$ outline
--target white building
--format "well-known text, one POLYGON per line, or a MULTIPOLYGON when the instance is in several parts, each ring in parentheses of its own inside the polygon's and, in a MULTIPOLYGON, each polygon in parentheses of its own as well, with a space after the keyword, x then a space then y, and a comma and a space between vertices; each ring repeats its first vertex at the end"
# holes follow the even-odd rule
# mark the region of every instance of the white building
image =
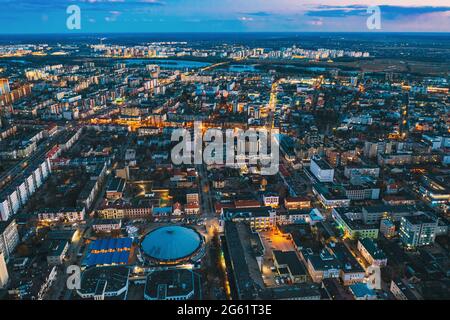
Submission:
POLYGON ((13 181, 0 193, 0 221, 7 221, 12 215, 16 214, 19 210, 28 200, 34 193, 44 182, 51 172, 51 166, 49 158, 44 158, 30 165, 28 169, 16 176, 13 181))
POLYGON ((279 196, 275 195, 264 195, 263 197, 263 201, 265 206, 276 207, 278 207, 279 203, 279 196))
POLYGON ((8 274, 6 262, 4 257, 3 253, 0 253, 0 288, 5 288, 8 282, 9 278, 9 274, 8 274))
POLYGON ((8 219, 12 214, 12 209, 10 205, 9 201, 7 197, 0 199, 0 220, 3 221, 7 221, 8 219))
POLYGON ((122 226, 122 221, 119 219, 98 219, 93 223, 92 227, 95 232, 111 232, 116 230, 120 230, 122 226))
POLYGON ((119 299, 124 300, 126 299, 128 290, 130 269, 126 266, 108 266, 104 267, 96 267, 87 269, 82 273, 80 289, 76 290, 79 296, 84 299, 98 300, 113 299, 119 299))
POLYGON ((311 160, 310 170, 315 177, 321 182, 333 182, 334 176, 334 170, 330 165, 330 164, 321 158, 317 156, 313 156, 311 160))
POLYGON ((7 222, 0 222, 0 253, 3 253, 6 261, 8 261, 10 256, 15 249, 19 243, 19 235, 17 225, 15 219, 7 222))
POLYGON ((48 221, 48 222, 65 220, 70 222, 83 221, 86 213, 86 207, 79 207, 77 208, 62 208, 46 209, 42 209, 37 212, 38 220, 41 221, 48 221))

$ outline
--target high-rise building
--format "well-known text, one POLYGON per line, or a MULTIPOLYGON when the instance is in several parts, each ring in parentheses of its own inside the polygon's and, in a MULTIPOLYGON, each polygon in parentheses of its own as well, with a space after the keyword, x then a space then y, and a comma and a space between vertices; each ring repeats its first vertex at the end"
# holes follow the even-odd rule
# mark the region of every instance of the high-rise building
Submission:
POLYGON ((6 261, 5 261, 3 253, 0 253, 0 288, 5 288, 8 282, 9 278, 8 272, 7 269, 6 261))
POLYGON ((17 226, 16 221, 14 219, 4 222, 0 222, 0 253, 4 253, 4 258, 8 261, 12 253, 16 248, 19 243, 19 235, 17 226))
POLYGON ((401 223, 399 232, 401 240, 406 247, 411 248, 415 248, 419 246, 429 245, 434 243, 438 226, 438 221, 431 218, 424 214, 413 216, 405 216, 401 218, 401 223))
POLYGON ((11 92, 10 91, 9 80, 6 78, 0 78, 0 95, 6 94, 11 92))

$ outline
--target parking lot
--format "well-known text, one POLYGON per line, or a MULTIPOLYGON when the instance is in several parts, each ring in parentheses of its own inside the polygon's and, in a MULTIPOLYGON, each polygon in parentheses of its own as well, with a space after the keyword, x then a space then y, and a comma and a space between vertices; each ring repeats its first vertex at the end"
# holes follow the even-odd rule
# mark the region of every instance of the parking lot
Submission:
POLYGON ((283 285, 286 281, 280 278, 274 265, 273 256, 272 252, 275 250, 286 251, 294 251, 295 249, 292 242, 288 238, 277 231, 265 231, 260 233, 261 238, 265 249, 265 253, 263 261, 263 266, 262 270, 264 282, 265 282, 266 286, 271 287, 279 285, 283 285))

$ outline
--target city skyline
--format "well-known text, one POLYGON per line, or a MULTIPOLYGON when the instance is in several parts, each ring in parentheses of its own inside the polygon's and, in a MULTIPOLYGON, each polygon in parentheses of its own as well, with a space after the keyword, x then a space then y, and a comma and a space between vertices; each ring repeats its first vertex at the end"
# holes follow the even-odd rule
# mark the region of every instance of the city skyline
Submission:
MULTIPOLYGON (((29 0, 0 0, 0 149, 0 301, 72 301, 94 300, 131 301, 144 300, 158 308, 158 301, 171 301, 161 306, 163 313, 198 319, 234 315, 251 319, 305 306, 308 301, 397 300, 450 300, 450 7, 441 0, 433 0, 424 6, 418 1, 325 0, 316 3, 312 0, 250 0, 245 2, 193 0, 29 0)), ((360 315, 351 305, 349 315, 360 315)))
POLYGON ((419 1, 412 0, 381 1, 353 0, 340 1, 326 0, 318 2, 306 0, 295 1, 285 0, 274 2, 253 0, 238 4, 230 0, 219 1, 168 0, 164 1, 154 0, 55 0, 51 2, 23 0, 19 1, 0 0, 0 6, 4 9, 0 13, 0 19, 7 23, 7 28, 3 28, 1 34, 71 33, 140 32, 369 32, 450 32, 450 7, 446 1, 438 0, 430 1, 425 5, 419 1), (66 26, 67 15, 66 10, 69 5, 78 5, 81 11, 81 30, 68 30, 66 26), (367 11, 368 6, 379 6, 381 13, 381 30, 368 30, 366 22, 370 15, 367 11))

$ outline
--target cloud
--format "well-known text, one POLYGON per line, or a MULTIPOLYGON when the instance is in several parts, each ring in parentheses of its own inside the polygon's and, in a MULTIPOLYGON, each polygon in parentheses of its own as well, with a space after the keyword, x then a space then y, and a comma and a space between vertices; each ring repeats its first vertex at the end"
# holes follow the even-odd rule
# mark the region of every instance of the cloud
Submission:
POLYGON ((158 6, 162 6, 165 5, 165 2, 160 1, 156 0, 141 0, 137 2, 143 3, 150 4, 158 6))
POLYGON ((124 0, 80 0, 80 2, 95 3, 122 3, 126 1, 124 0))
POLYGON ((120 8, 124 9, 129 8, 144 9, 150 7, 160 7, 165 5, 165 2, 160 0, 17 0, 0 0, 0 7, 5 10, 10 10, 33 13, 37 11, 58 12, 65 9, 70 5, 79 5, 83 11, 88 11, 92 12, 101 11, 106 12, 120 8))
MULTIPOLYGON (((381 5, 380 8, 383 19, 395 19, 410 16, 415 16, 434 13, 444 13, 450 11, 450 7, 435 7, 431 6, 409 7, 401 6, 381 5)), ((316 17, 327 17, 342 18, 352 16, 364 16, 368 15, 367 10, 367 6, 358 5, 340 6, 334 6, 320 5, 305 13, 307 16, 316 17)))
POLYGON ((366 11, 370 3, 389 3, 389 5, 381 5, 382 23, 384 31, 430 31, 434 30, 450 32, 450 5, 447 0, 358 0, 279 0, 275 1, 259 0, 248 0, 239 2, 234 0, 62 0, 0 0, 0 21, 8 21, 7 33, 52 32, 66 31, 65 26, 66 8, 73 3, 80 6, 83 18, 91 28, 85 30, 90 32, 101 31, 153 31, 158 30, 175 32, 206 31, 319 31, 348 31, 357 26, 366 26, 365 19, 371 14, 366 11), (44 12, 48 17, 48 22, 44 23, 40 17, 44 12), (159 23, 159 19, 163 19, 165 23, 159 23))
POLYGON ((271 16, 272 14, 267 12, 261 11, 257 11, 259 12, 248 12, 243 14, 251 16, 264 17, 271 16))
POLYGON ((384 6, 380 6, 381 12, 384 18, 389 19, 395 19, 401 17, 422 15, 436 13, 441 13, 450 12, 450 7, 434 7, 430 6, 416 7, 384 6))

